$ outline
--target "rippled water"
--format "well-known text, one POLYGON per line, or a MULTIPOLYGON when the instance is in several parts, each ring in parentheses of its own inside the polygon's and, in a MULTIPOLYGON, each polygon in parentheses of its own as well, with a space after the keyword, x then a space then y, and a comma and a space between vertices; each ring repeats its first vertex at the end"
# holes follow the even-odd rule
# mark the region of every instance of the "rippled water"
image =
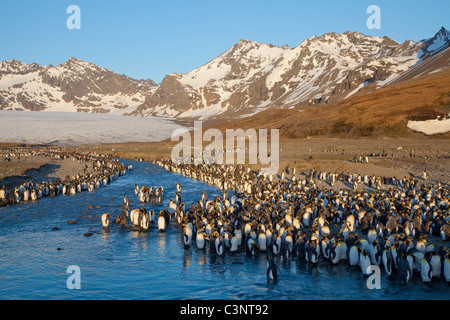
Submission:
POLYGON ((134 193, 134 183, 157 187, 161 185, 165 188, 164 205, 175 195, 175 181, 183 186, 183 199, 187 204, 200 199, 202 190, 211 198, 216 195, 223 195, 221 191, 205 184, 167 171, 153 164, 124 161, 126 165, 133 164, 134 170, 105 187, 91 193, 85 192, 72 196, 61 196, 54 198, 44 198, 39 201, 0 209, 0 299, 228 299, 296 299, 450 299, 450 287, 442 281, 426 286, 417 276, 407 285, 388 279, 382 271, 381 290, 369 290, 359 269, 353 269, 346 264, 334 266, 324 263, 314 267, 294 260, 284 261, 280 258, 275 259, 282 272, 277 282, 268 282, 265 273, 266 262, 264 253, 252 258, 242 253, 226 254, 221 258, 208 251, 200 251, 195 248, 184 249, 180 230, 174 222, 163 232, 158 232, 155 226, 147 232, 120 229, 114 224, 109 231, 103 231, 99 217, 108 211, 114 220, 120 212, 124 195, 131 199, 131 208, 141 207, 134 193), (68 290, 66 283, 70 274, 66 273, 67 266, 78 265, 81 271, 81 290, 68 290), (83 235, 88 232, 95 233, 90 238, 83 235), (76 220, 77 224, 66 224, 71 220, 76 220))

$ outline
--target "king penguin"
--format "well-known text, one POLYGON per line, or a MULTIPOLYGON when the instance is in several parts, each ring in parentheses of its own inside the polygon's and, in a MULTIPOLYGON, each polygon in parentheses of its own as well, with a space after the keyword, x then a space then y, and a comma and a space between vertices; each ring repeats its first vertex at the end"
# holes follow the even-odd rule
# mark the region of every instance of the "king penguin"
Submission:
POLYGON ((360 264, 361 270, 363 275, 366 276, 368 275, 368 268, 371 264, 370 256, 366 250, 362 250, 360 256, 360 264))
POLYGON ((281 238, 278 231, 275 231, 272 238, 272 251, 274 255, 276 255, 280 253, 281 249, 281 238))
POLYGON ((310 263, 310 264, 314 264, 318 262, 319 257, 320 253, 320 247, 317 242, 317 240, 308 240, 306 246, 306 253, 305 255, 306 261, 310 263))
POLYGON ((192 242, 192 238, 193 234, 192 230, 188 224, 183 224, 182 228, 183 232, 183 240, 185 247, 185 248, 189 248, 192 242))
POLYGON ((450 240, 450 224, 447 222, 445 225, 444 223, 440 229, 440 235, 443 241, 447 241, 450 240))
POLYGON ((206 235, 204 227, 203 228, 198 230, 197 232, 196 241, 197 248, 201 250, 205 249, 206 245, 206 235))
POLYGON ((165 231, 166 225, 166 219, 165 219, 163 211, 160 211, 159 215, 158 216, 158 230, 162 232, 163 231, 165 231))
POLYGON ((398 266, 397 275, 398 279, 402 281, 404 283, 408 283, 412 276, 410 270, 409 265, 406 258, 406 254, 404 253, 402 253, 402 254, 398 256, 398 266))
POLYGON ((141 228, 144 230, 148 230, 150 225, 150 217, 147 211, 145 210, 143 213, 140 223, 141 228))
POLYGON ((432 269, 429 263, 429 253, 426 253, 424 257, 421 262, 421 267, 420 274, 423 282, 426 284, 430 283, 432 278, 432 269))
POLYGON ((361 249, 359 246, 355 245, 354 245, 350 248, 349 255, 349 264, 352 266, 359 266, 359 260, 361 249))
POLYGON ((267 238, 265 232, 262 230, 260 230, 257 237, 257 242, 259 246, 261 252, 265 252, 267 249, 267 238))
POLYGON ((125 211, 123 210, 122 212, 117 218, 115 222, 116 224, 120 224, 121 228, 126 228, 126 227, 128 223, 128 212, 126 209, 125 211))
POLYGON ((267 268, 266 273, 268 281, 269 280, 277 280, 278 278, 278 271, 280 270, 281 273, 281 271, 278 266, 275 263, 271 257, 268 257, 267 260, 267 268))
POLYGON ((225 249, 223 236, 221 235, 216 231, 215 232, 215 240, 214 244, 215 244, 216 253, 220 256, 222 256, 224 252, 224 248, 225 249))
POLYGON ((104 215, 103 213, 101 220, 102 222, 102 226, 105 228, 109 228, 110 220, 110 214, 106 213, 104 215))
POLYGON ((237 234, 233 234, 230 241, 230 252, 234 252, 238 250, 239 246, 239 240, 237 234))
POLYGON ((447 283, 450 284, 450 253, 447 253, 446 255, 446 259, 444 260, 443 267, 443 271, 444 277, 447 283))
POLYGON ((432 252, 431 257, 429 263, 431 267, 432 271, 432 278, 436 278, 439 279, 441 274, 441 269, 442 265, 441 260, 441 256, 436 252, 432 252))

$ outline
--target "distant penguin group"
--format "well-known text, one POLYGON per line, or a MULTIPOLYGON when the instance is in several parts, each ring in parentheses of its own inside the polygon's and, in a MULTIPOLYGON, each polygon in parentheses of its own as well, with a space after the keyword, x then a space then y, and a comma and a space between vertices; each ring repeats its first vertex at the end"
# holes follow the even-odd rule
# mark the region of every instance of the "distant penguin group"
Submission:
POLYGON ((56 149, 52 149, 51 152, 45 148, 38 151, 34 150, 20 149, 22 153, 26 151, 28 156, 45 156, 60 159, 64 159, 69 158, 74 160, 86 162, 85 173, 63 178, 50 179, 37 183, 33 181, 27 181, 9 191, 7 189, 5 185, 0 188, 0 205, 13 205, 25 202, 36 201, 44 197, 55 197, 59 195, 75 195, 84 191, 92 192, 95 189, 106 186, 118 178, 125 175, 128 170, 124 164, 106 154, 99 154, 87 152, 67 152, 63 150, 56 149), (92 163, 92 173, 87 172, 88 162, 92 163))

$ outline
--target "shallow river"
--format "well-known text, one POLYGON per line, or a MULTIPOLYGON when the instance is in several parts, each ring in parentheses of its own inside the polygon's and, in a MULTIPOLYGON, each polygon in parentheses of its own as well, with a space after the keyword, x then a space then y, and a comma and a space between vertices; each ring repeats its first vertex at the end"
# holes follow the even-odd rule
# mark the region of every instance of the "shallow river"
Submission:
MULTIPOLYGON (((170 197, 174 197, 176 191, 175 182, 182 184, 182 199, 188 206, 201 198, 201 191, 205 191, 210 199, 223 192, 205 184, 167 171, 150 163, 123 161, 126 165, 133 164, 134 169, 107 186, 90 193, 86 191, 73 196, 61 196, 41 199, 36 202, 0 208, 0 299, 226 299, 252 300, 293 299, 450 299, 450 286, 442 280, 425 286, 417 275, 406 285, 394 280, 388 280, 382 269, 381 276, 381 289, 369 290, 359 269, 353 269, 346 264, 332 266, 325 262, 313 267, 295 260, 283 261, 282 257, 275 259, 282 272, 277 282, 268 282, 265 273, 266 262, 264 253, 252 258, 242 253, 226 253, 221 258, 208 251, 200 251, 193 247, 184 249, 180 229, 173 221, 164 232, 159 232, 154 224, 148 232, 122 230, 114 223, 109 231, 102 230, 100 216, 104 213, 111 213, 112 221, 120 213, 124 195, 131 199, 131 209, 142 206, 133 192, 135 184, 165 188, 164 205, 168 205, 170 197), (67 281, 71 274, 67 273, 67 268, 73 265, 78 266, 80 271, 80 289, 69 290, 67 281), (88 232, 94 233, 90 238, 83 235, 88 232), (67 224, 74 219, 77 224, 67 224)), ((164 206, 154 206, 158 213, 164 206)), ((147 203, 146 209, 153 208, 147 203)))

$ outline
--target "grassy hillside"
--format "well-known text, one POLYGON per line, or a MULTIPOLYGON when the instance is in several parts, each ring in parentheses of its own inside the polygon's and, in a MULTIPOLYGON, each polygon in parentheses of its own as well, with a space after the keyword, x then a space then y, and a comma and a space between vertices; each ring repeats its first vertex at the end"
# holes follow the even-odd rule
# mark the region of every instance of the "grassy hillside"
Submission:
MULTIPOLYGON (((280 136, 287 138, 303 138, 315 136, 328 137, 390 137, 394 138, 405 137, 424 137, 425 135, 411 130, 406 126, 409 120, 420 120, 435 119, 439 116, 446 117, 450 111, 450 68, 442 71, 414 79, 393 84, 365 94, 360 94, 338 103, 311 107, 305 107, 299 106, 293 109, 273 109, 262 112, 252 117, 212 124, 209 126, 220 129, 247 128, 255 128, 280 129, 280 136)), ((449 138, 449 133, 435 136, 449 138)))

